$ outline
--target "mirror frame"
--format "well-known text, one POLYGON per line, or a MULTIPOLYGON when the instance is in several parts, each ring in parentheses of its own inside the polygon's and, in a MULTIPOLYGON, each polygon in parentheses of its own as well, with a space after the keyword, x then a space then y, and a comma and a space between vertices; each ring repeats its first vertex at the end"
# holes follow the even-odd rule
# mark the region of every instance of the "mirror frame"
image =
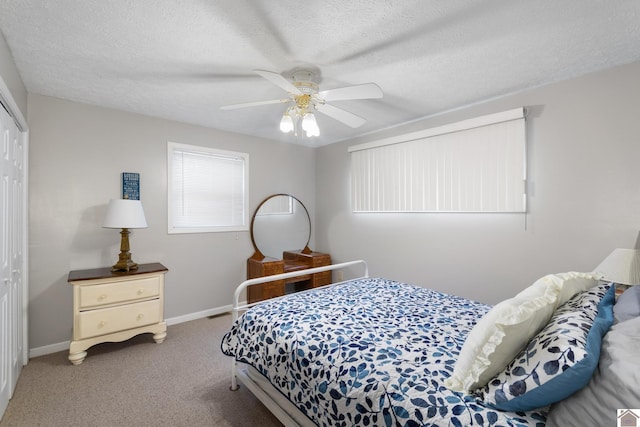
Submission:
POLYGON ((302 249, 302 253, 308 254, 312 252, 308 246, 310 241, 311 235, 311 221, 310 216, 306 207, 298 198, 292 195, 285 193, 277 193, 269 196, 262 200, 255 210, 252 217, 250 227, 250 233, 251 241, 255 250, 254 255, 250 258, 261 260, 265 258, 265 256, 259 249, 255 241, 254 234, 254 222, 257 214, 262 206, 268 201, 273 198, 281 196, 285 196, 290 197, 299 203, 302 207, 306 215, 308 221, 309 227, 309 235, 305 244, 304 248, 302 249))

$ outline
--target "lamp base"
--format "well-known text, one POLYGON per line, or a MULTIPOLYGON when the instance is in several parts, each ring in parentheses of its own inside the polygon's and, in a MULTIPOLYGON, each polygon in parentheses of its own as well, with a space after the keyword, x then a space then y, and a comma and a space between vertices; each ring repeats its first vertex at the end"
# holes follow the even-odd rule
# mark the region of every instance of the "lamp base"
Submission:
POLYGON ((138 269, 138 264, 132 261, 131 257, 129 242, 129 237, 130 231, 126 228, 122 228, 121 235, 121 251, 119 255, 119 259, 117 263, 113 265, 111 271, 129 271, 138 269))
POLYGON ((117 263, 112 266, 111 271, 128 271, 135 270, 138 268, 138 264, 134 262, 131 259, 125 260, 120 259, 117 263))

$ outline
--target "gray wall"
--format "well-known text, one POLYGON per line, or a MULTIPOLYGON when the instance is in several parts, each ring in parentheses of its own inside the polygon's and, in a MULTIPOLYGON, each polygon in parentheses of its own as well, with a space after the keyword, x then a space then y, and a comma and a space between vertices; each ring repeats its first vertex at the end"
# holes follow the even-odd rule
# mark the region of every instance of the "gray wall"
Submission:
POLYGON ((320 148, 317 154, 317 213, 318 245, 331 254, 336 262, 359 257, 368 261, 371 274, 417 284, 491 303, 507 298, 545 274, 572 270, 590 271, 616 247, 635 248, 640 226, 640 127, 640 62, 625 66, 540 88, 443 115, 368 137, 320 148), (528 214, 353 214, 350 210, 349 157, 347 147, 355 144, 514 108, 521 106, 528 107, 528 214))
POLYGON ((331 253, 335 262, 359 258, 367 259, 372 273, 492 303, 508 297, 546 273, 571 270, 590 270, 615 247, 635 247, 640 223, 640 169, 636 165, 640 152, 640 87, 637 80, 640 64, 633 64, 541 88, 436 117, 375 135, 317 149, 281 144, 183 124, 27 94, 4 40, 0 35, 0 74, 30 124, 30 277, 29 332, 31 349, 69 340, 71 332, 72 289, 65 281, 69 270, 108 266, 116 261, 119 233, 99 227, 109 198, 118 197, 121 171, 140 172, 142 197, 150 227, 132 232, 131 242, 134 259, 139 262, 163 262, 171 269, 167 276, 166 317, 173 318, 226 305, 236 284, 244 278, 245 260, 252 252, 248 233, 220 233, 201 235, 167 235, 166 230, 166 140, 249 152, 251 156, 251 210, 268 194, 287 191, 303 199, 315 221, 316 238, 311 248, 331 253), (349 145, 525 105, 529 110, 528 126, 529 214, 351 214, 349 198, 349 145))
POLYGON ((72 290, 66 279, 70 270, 110 266, 116 262, 120 239, 118 230, 100 228, 109 198, 120 198, 120 173, 125 172, 140 172, 141 198, 150 228, 131 230, 131 252, 136 263, 161 262, 169 268, 165 284, 165 317, 169 319, 230 305, 234 288, 245 278, 246 259, 254 253, 248 232, 167 235, 166 159, 167 141, 206 146, 250 153, 250 208, 252 212, 267 195, 280 192, 294 194, 306 204, 313 221, 315 205, 315 154, 312 148, 275 142, 41 96, 29 95, 30 157, 30 217, 31 237, 29 323, 30 349, 68 341, 72 331, 72 290))

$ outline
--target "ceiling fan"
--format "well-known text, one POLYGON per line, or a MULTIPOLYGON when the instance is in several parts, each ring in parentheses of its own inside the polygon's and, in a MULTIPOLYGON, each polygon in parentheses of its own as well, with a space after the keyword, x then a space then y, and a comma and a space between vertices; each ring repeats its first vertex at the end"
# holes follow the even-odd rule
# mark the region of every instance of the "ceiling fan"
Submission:
POLYGON ((315 80, 315 75, 313 71, 303 69, 292 72, 290 81, 279 73, 261 70, 253 70, 259 75, 272 83, 288 92, 288 98, 252 102, 222 106, 221 110, 228 110, 272 104, 285 103, 289 104, 284 113, 280 122, 280 130, 285 133, 292 132, 297 133, 300 127, 308 137, 319 136, 319 129, 313 112, 317 111, 345 124, 353 128, 361 126, 366 122, 364 118, 328 103, 330 101, 382 98, 383 94, 381 89, 374 83, 368 83, 321 91, 315 80))

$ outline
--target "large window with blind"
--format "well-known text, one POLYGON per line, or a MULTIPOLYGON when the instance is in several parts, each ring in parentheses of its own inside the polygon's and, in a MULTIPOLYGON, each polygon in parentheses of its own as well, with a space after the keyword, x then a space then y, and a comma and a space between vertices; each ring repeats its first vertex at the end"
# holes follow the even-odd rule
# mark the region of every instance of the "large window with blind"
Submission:
POLYGON ((197 146, 168 142, 168 233, 183 233, 241 231, 248 230, 248 182, 249 154, 227 151, 197 146))
POLYGON ((526 136, 524 107, 387 139, 350 147, 352 180, 352 211, 357 212, 526 212, 526 136))

